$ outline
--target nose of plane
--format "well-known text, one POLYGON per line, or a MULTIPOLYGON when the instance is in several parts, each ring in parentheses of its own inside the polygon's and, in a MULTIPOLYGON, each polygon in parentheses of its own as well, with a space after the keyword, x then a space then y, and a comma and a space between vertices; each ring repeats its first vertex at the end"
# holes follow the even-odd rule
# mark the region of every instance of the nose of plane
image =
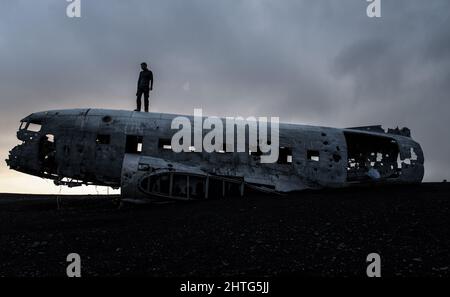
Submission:
POLYGON ((18 147, 18 145, 11 150, 9 151, 9 155, 7 159, 5 160, 7 165, 12 169, 13 169, 17 168, 18 164, 17 165, 18 161, 17 155, 18 147))
POLYGON ((21 144, 14 147, 9 153, 8 159, 5 160, 7 164, 11 169, 22 172, 32 174, 38 174, 40 171, 39 164, 37 161, 38 157, 36 153, 37 150, 25 144, 21 144))
POLYGON ((13 149, 9 151, 9 154, 8 159, 5 160, 8 166, 12 169, 20 171, 26 165, 21 158, 21 157, 23 150, 21 145, 18 145, 13 148, 13 149))

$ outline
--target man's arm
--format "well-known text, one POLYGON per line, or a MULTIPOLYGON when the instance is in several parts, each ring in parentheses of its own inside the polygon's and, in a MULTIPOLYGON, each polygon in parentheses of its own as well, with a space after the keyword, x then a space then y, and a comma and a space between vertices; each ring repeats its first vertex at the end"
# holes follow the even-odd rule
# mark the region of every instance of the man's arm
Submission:
POLYGON ((154 89, 153 88, 153 74, 151 70, 150 72, 150 90, 154 89))
POLYGON ((137 83, 137 89, 139 89, 139 87, 141 79, 142 73, 139 73, 139 75, 137 83))

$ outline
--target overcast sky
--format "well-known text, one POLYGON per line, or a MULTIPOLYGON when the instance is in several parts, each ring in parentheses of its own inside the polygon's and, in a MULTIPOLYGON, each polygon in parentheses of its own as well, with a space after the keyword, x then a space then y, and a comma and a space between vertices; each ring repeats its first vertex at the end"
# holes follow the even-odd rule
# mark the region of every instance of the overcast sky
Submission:
POLYGON ((367 18, 365 0, 178 0, 149 1, 145 0, 81 0, 81 18, 73 19, 66 17, 66 0, 3 0, 0 9, 0 124, 1 128, 0 151, 0 192, 59 192, 52 183, 10 171, 4 161, 10 148, 16 144, 15 134, 21 118, 33 112, 50 109, 94 107, 99 108, 133 109, 140 62, 147 61, 155 76, 154 90, 151 95, 151 111, 192 114, 194 108, 203 108, 204 114, 223 116, 280 116, 280 121, 337 127, 382 124, 384 128, 408 126, 411 130, 413 138, 421 144, 425 155, 426 181, 438 181, 449 178, 450 152, 449 126, 450 118, 450 0, 382 0, 382 18, 367 18))

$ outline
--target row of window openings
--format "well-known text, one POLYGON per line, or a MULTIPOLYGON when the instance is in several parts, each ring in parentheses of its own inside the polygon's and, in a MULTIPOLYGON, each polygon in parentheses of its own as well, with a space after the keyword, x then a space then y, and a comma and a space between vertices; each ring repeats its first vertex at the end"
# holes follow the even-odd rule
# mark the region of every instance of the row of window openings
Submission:
MULTIPOLYGON (((127 135, 126 140, 126 153, 141 153, 143 144, 143 137, 141 136, 127 135)), ((279 152, 279 156, 278 163, 283 164, 287 164, 292 163, 292 149, 288 147, 280 147, 279 152)), ((171 150, 171 139, 159 139, 158 144, 158 148, 165 150, 171 150)), ((319 151, 315 150, 307 150, 307 160, 316 161, 320 161, 320 155, 319 151)), ((96 144, 110 144, 111 139, 110 135, 97 134, 96 144)), ((249 151, 249 155, 256 156, 261 156, 262 152, 259 149, 255 152, 249 151)), ((195 152, 195 147, 190 145, 189 150, 191 152, 195 152)), ((218 153, 226 153, 225 145, 222 151, 221 149, 218 153)))

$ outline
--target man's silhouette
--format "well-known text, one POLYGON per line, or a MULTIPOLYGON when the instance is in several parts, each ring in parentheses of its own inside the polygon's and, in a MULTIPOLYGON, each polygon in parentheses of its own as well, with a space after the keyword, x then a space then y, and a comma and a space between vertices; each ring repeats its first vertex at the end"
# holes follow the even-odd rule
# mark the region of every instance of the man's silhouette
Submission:
POLYGON ((144 62, 145 63, 141 63, 141 67, 142 71, 140 73, 137 86, 137 94, 136 92, 137 100, 137 109, 134 111, 141 111, 141 98, 143 94, 144 96, 144 102, 145 112, 148 112, 149 108, 149 93, 153 88, 153 73, 146 67, 148 67, 146 63, 144 62))

